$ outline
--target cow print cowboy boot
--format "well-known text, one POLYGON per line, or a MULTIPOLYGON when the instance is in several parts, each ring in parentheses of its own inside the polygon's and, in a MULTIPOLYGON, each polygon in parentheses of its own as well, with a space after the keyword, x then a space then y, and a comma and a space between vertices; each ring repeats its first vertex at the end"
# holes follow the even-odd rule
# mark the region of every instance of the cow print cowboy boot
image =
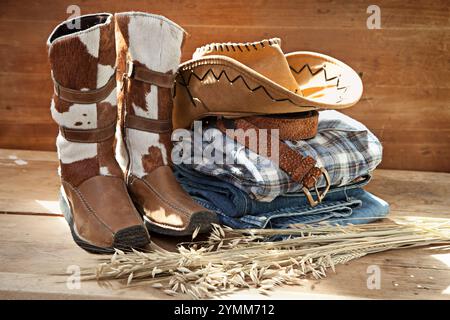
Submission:
POLYGON ((149 242, 149 235, 140 216, 129 197, 123 177, 123 173, 114 156, 114 138, 117 115, 117 105, 115 71, 116 53, 115 55, 114 19, 111 14, 93 14, 79 17, 75 20, 63 22, 54 29, 47 42, 54 86, 54 93, 51 105, 52 117, 59 126, 59 134, 56 142, 60 166, 59 170, 61 179, 61 208, 70 226, 73 238, 78 245, 89 252, 100 253, 110 253, 117 249, 144 248, 149 242))
POLYGON ((168 235, 191 235, 198 227, 201 232, 209 231, 211 223, 218 221, 216 215, 196 203, 181 187, 174 176, 170 165, 172 121, 172 90, 174 82, 174 75, 180 62, 182 45, 185 33, 183 29, 167 18, 157 15, 135 12, 116 13, 116 42, 117 60, 118 102, 120 122, 120 132, 117 141, 116 156, 125 172, 129 192, 137 208, 141 213, 149 230, 168 235))

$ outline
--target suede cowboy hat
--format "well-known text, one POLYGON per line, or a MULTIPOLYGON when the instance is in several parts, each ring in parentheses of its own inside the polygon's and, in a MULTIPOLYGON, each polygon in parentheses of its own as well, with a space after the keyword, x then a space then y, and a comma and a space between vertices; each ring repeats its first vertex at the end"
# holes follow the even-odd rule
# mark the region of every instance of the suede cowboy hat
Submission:
POLYGON ((187 128, 195 120, 210 116, 220 116, 228 118, 234 118, 257 115, 285 114, 324 109, 340 109, 349 107, 357 103, 361 97, 363 89, 361 79, 353 69, 337 59, 319 53, 302 51, 284 54, 280 48, 281 40, 277 38, 250 43, 213 43, 197 49, 193 55, 193 59, 180 65, 175 80, 174 91, 173 128, 187 128))

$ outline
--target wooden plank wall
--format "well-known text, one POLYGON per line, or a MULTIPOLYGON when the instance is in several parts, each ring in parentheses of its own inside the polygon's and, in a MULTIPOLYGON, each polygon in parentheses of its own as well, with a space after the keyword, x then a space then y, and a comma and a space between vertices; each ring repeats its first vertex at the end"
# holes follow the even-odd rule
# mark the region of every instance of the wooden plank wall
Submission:
POLYGON ((383 168, 441 171, 450 171, 450 1, 408 1, 402 0, 376 1, 381 9, 381 30, 368 30, 365 23, 369 15, 366 11, 372 1, 291 1, 287 0, 267 1, 262 0, 244 1, 225 0, 191 1, 139 0, 121 1, 40 0, 30 1, 3 0, 0 12, 0 124, 0 147, 42 150, 53 150, 57 129, 50 116, 49 103, 52 90, 45 44, 47 37, 56 24, 68 17, 66 10, 69 5, 78 4, 82 14, 97 12, 146 11, 165 15, 184 27, 190 34, 183 51, 183 60, 188 59, 196 47, 211 42, 236 41, 246 42, 277 36, 282 38, 284 51, 309 50, 329 54, 348 63, 362 75, 365 91, 361 103, 345 112, 363 122, 378 135, 384 145, 383 168))

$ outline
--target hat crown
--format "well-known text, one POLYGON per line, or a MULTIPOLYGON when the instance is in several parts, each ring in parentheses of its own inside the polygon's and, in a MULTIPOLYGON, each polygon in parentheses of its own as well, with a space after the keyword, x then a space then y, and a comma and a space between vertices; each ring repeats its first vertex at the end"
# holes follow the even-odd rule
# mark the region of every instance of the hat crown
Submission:
POLYGON ((193 55, 193 59, 197 59, 202 57, 215 55, 226 56, 236 60, 271 80, 289 90, 300 94, 298 88, 298 84, 290 71, 289 66, 284 54, 281 49, 281 40, 278 38, 271 39, 248 43, 215 43, 209 44, 197 49, 193 55))

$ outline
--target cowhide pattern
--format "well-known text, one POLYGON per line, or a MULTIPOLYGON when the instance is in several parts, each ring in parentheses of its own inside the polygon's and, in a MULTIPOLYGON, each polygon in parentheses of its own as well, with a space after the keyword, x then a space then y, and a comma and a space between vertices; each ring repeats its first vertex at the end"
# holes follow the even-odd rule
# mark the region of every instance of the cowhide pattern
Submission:
MULTIPOLYGON (((114 73, 116 60, 114 30, 114 20, 111 14, 81 16, 81 30, 71 30, 66 27, 66 21, 58 25, 50 36, 47 43, 53 76, 62 86, 77 90, 90 90, 103 87, 114 73)), ((122 176, 122 172, 115 159, 113 148, 114 138, 100 143, 79 143, 68 141, 59 133, 56 142, 60 166, 59 172, 64 180, 76 187, 91 176, 102 175, 122 176)), ((81 104, 65 102, 54 94, 51 103, 51 115, 60 127, 82 129, 93 129, 105 127, 116 121, 117 113, 117 102, 116 89, 104 100, 95 104, 81 104)))
MULTIPOLYGON (((159 72, 171 74, 175 73, 180 62, 181 56, 181 49, 185 34, 184 30, 173 22, 162 16, 137 12, 116 13, 116 42, 118 77, 118 88, 122 87, 122 75, 126 68, 126 61, 132 61, 135 65, 159 72)), ((168 156, 172 147, 170 133, 160 134, 127 128, 125 134, 125 141, 129 157, 124 150, 124 142, 118 142, 116 149, 116 156, 122 165, 129 164, 130 173, 139 177, 143 177, 159 166, 169 164, 168 156)), ((166 120, 171 118, 173 104, 170 89, 164 88, 138 81, 130 80, 126 88, 126 97, 122 91, 118 95, 118 103, 122 122, 127 113, 150 119, 166 120)))

